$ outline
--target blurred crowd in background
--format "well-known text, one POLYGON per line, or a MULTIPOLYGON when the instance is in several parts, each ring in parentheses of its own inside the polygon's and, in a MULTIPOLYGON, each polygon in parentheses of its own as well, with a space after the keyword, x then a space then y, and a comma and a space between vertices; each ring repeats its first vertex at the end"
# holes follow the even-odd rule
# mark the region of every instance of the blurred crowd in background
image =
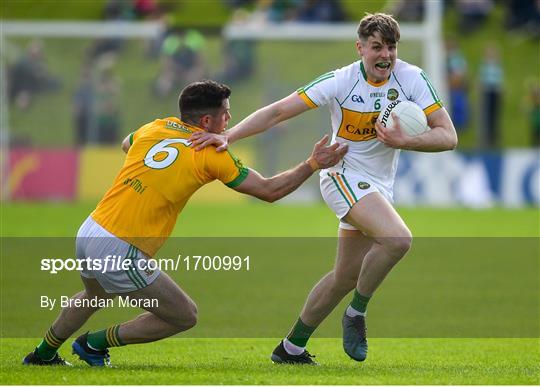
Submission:
MULTIPOLYGON (((108 0, 103 10, 103 20, 157 20, 162 27, 160 35, 148 45, 148 58, 159 62, 159 70, 155 75, 148 91, 158 98, 175 94, 187 83, 208 77, 231 85, 249 79, 255 70, 255 41, 224 41, 221 70, 211 74, 203 54, 208 42, 203 31, 176 27, 170 17, 174 4, 154 0, 108 0)), ((462 132, 470 123, 472 108, 480 115, 478 130, 481 134, 478 146, 487 149, 497 149, 500 145, 500 114, 504 96, 505 73, 496 41, 486 44, 480 66, 475 73, 471 72, 467 57, 463 53, 456 38, 448 36, 446 47, 449 94, 447 103, 457 130, 462 132), (471 100, 470 87, 480 87, 480 101, 471 100)), ((119 99, 121 84, 115 73, 116 58, 123 48, 124 42, 120 39, 100 39, 87 50, 80 73, 80 78, 72 98, 75 141, 77 145, 90 143, 111 144, 120 141, 121 112, 119 99)), ((350 19, 338 0, 221 0, 230 9, 232 21, 238 22, 273 23, 290 22, 312 23, 357 22, 350 19)), ((53 93, 63 87, 60 76, 47 67, 46 49, 41 41, 32 40, 22 54, 8 68, 9 87, 8 92, 9 100, 13 107, 22 110, 28 109, 39 94, 53 93)), ((505 28, 528 39, 540 39, 540 0, 509 0, 505 2, 505 28)), ((453 8, 457 11, 460 27, 456 37, 474 33, 487 20, 495 5, 495 0, 456 0, 445 2, 445 10, 453 8)), ((529 114, 531 145, 540 147, 540 78, 525 80, 526 98, 524 114, 529 114)), ((419 21, 423 19, 424 0, 394 2, 392 7, 383 11, 394 14, 400 22, 419 21)))

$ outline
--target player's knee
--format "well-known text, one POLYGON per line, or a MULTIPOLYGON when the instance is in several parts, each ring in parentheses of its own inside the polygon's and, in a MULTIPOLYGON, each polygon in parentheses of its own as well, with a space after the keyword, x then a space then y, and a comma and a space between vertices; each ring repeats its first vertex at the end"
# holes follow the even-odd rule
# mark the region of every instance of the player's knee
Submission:
POLYGON ((192 328, 197 324, 198 318, 198 312, 196 304, 190 300, 187 304, 187 306, 183 307, 177 314, 175 321, 175 325, 181 330, 186 330, 192 328))
POLYGON ((390 253, 390 255, 396 259, 401 259, 410 249, 412 245, 412 236, 411 232, 407 229, 403 229, 394 236, 385 239, 385 244, 387 249, 390 253))
POLYGON ((188 327, 190 328, 194 327, 197 323, 198 319, 198 312, 197 305, 193 302, 191 302, 190 305, 186 320, 188 327))

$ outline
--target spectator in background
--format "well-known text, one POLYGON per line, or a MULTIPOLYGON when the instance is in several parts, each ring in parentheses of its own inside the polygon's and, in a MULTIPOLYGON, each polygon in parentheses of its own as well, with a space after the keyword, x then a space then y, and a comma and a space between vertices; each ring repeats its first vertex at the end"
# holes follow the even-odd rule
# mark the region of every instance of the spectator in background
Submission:
POLYGON ((340 2, 333 0, 304 0, 299 3, 296 12, 296 21, 303 22, 324 22, 328 23, 335 22, 340 22, 345 20, 345 14, 340 2))
POLYGON ((105 54, 95 58, 90 50, 86 62, 83 67, 78 85, 73 96, 73 107, 75 130, 75 145, 80 146, 86 144, 117 144, 120 131, 120 121, 121 115, 119 99, 120 95, 120 84, 114 75, 114 68, 116 64, 116 54, 105 54))
POLYGON ((55 91, 59 89, 61 85, 59 79, 50 73, 47 66, 42 42, 38 40, 32 40, 28 45, 25 52, 8 71, 8 78, 10 81, 8 88, 8 93, 9 101, 15 104, 19 109, 24 110, 30 107, 34 95, 38 93, 55 91))
POLYGON ((540 79, 536 79, 529 82, 528 81, 529 87, 528 101, 531 133, 532 146, 536 147, 540 147, 540 79))
POLYGON ((294 0, 259 0, 257 7, 261 10, 266 14, 266 20, 270 22, 281 22, 288 21, 294 19, 296 14, 297 2, 294 0))
POLYGON ((224 53, 224 67, 222 72, 218 73, 215 78, 221 82, 234 84, 234 83, 248 78, 253 74, 255 67, 254 53, 255 49, 255 42, 248 40, 229 40, 225 42, 223 51, 224 53))
POLYGON ((339 1, 333 0, 259 0, 257 3, 255 14, 262 14, 265 21, 277 23, 287 21, 310 22, 339 22, 345 20, 345 13, 339 1))
MULTIPOLYGON (((103 18, 107 21, 130 21, 135 19, 135 14, 132 1, 128 0, 107 0, 103 9, 103 18)), ((121 50, 123 43, 122 39, 109 37, 105 38, 97 39, 92 45, 90 52, 94 59, 100 57, 101 55, 113 52, 116 53, 121 50)))
MULTIPOLYGON (((158 18, 162 11, 155 0, 107 0, 107 1, 103 10, 103 19, 110 21, 133 21, 139 19, 143 19, 158 18)), ((93 49, 96 57, 103 53, 114 51, 115 52, 119 51, 122 47, 123 42, 122 39, 116 38, 105 38, 97 41, 93 49)))
POLYGON ((493 4, 492 0, 457 0, 456 5, 460 18, 459 26, 462 33, 469 33, 474 31, 482 25, 493 8, 493 4))
POLYGON ((107 0, 104 7, 103 11, 103 15, 104 19, 109 20, 131 20, 135 19, 135 14, 134 5, 132 1, 128 0, 107 0))
POLYGON ((95 136, 93 140, 99 144, 116 144, 119 142, 120 122, 120 110, 118 101, 120 93, 120 85, 114 76, 111 67, 101 71, 97 76, 95 91, 95 136))
POLYGON ((74 124, 75 126, 75 143, 77 146, 81 146, 88 142, 92 128, 93 115, 94 97, 91 68, 89 64, 84 65, 80 80, 73 96, 74 124))
POLYGON ((161 49, 161 69, 153 85, 154 94, 158 96, 164 96, 169 95, 172 91, 184 86, 186 84, 203 78, 206 72, 205 66, 202 55, 202 51, 206 44, 205 37, 195 30, 187 30, 184 34, 174 33, 169 34, 164 40, 161 49))
POLYGON ((507 26, 511 29, 519 29, 525 32, 530 36, 537 39, 540 37, 540 1, 536 0, 510 0, 506 2, 507 6, 507 26))
POLYGON ((483 145, 492 148, 497 147, 499 142, 499 130, 500 112, 502 104, 502 96, 504 75, 500 60, 500 56, 497 47, 492 44, 487 46, 484 55, 480 68, 481 96, 481 123, 483 138, 483 145))
POLYGON ((156 37, 152 38, 149 42, 148 51, 148 57, 154 59, 158 59, 161 53, 161 48, 164 42, 171 30, 172 17, 165 12, 161 12, 154 15, 154 21, 159 24, 159 31, 156 37))
POLYGON ((455 40, 451 39, 447 42, 447 73, 450 96, 450 115, 457 131, 463 131, 467 125, 469 118, 469 103, 468 92, 467 69, 467 62, 460 50, 455 40))
MULTIPOLYGON (((233 39, 235 40, 225 40, 223 48, 223 69, 213 77, 221 82, 226 83, 234 83, 249 78, 253 73, 255 69, 255 51, 256 43, 252 40, 247 39, 243 40, 233 39)), ((232 23, 246 23, 250 16, 249 12, 241 8, 233 11, 232 18, 232 23)))
POLYGON ((416 22, 422 22, 424 13, 424 0, 399 0, 399 1, 390 3, 390 7, 387 12, 394 15, 401 21, 416 22))
POLYGON ((155 0, 134 0, 133 5, 133 11, 135 15, 138 19, 145 19, 152 18, 159 13, 159 9, 158 5, 155 0))
POLYGON ((230 9, 234 9, 243 8, 250 6, 256 2, 256 0, 222 0, 225 6, 226 6, 230 9))
POLYGON ((83 67, 81 78, 73 96, 73 105, 75 132, 75 145, 80 146, 86 144, 114 144, 118 142, 121 114, 119 107, 120 84, 114 75, 114 69, 117 57, 113 54, 105 54, 95 59, 91 54, 83 67))
POLYGON ((100 56, 110 54, 119 54, 120 50, 121 50, 124 43, 122 39, 118 38, 103 38, 101 39, 96 39, 93 43, 89 51, 90 56, 94 59, 98 59, 100 56))

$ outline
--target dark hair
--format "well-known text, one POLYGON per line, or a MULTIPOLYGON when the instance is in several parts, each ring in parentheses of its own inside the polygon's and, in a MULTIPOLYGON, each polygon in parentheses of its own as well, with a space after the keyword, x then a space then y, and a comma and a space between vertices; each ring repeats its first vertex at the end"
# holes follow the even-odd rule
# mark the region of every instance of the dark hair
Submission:
POLYGON ((181 120, 187 123, 194 124, 198 124, 200 118, 207 114, 214 115, 219 108, 223 106, 223 100, 229 98, 231 91, 229 87, 223 84, 210 80, 202 80, 204 81, 194 82, 185 87, 182 91, 179 97, 179 107, 181 120))
POLYGON ((384 43, 389 43, 394 44, 398 42, 400 38, 400 30, 397 21, 390 15, 383 13, 376 13, 374 14, 366 13, 366 16, 360 20, 357 32, 360 40, 366 40, 377 32, 379 32, 384 43))

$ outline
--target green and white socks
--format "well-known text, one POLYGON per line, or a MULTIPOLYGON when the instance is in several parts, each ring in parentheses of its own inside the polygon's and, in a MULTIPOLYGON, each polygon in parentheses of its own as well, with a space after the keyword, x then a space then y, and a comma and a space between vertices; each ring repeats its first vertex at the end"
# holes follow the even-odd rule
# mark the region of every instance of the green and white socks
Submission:
POLYGON ((283 345, 287 353, 291 355, 299 355, 303 353, 308 340, 313 333, 317 327, 311 327, 304 324, 300 318, 299 318, 288 335, 283 341, 283 345))
POLYGON ((367 306, 371 296, 364 296, 359 293, 357 289, 355 289, 352 301, 346 310, 346 315, 350 317, 362 316, 366 316, 367 312, 367 306))
MULTIPOLYGON (((317 327, 311 327, 307 325, 299 318, 287 336, 283 341, 283 345, 287 353, 291 355, 299 355, 303 353, 310 337, 317 327)), ((363 296, 355 289, 352 301, 347 308, 345 314, 350 317, 361 316, 366 316, 367 306, 371 296, 363 296)))

